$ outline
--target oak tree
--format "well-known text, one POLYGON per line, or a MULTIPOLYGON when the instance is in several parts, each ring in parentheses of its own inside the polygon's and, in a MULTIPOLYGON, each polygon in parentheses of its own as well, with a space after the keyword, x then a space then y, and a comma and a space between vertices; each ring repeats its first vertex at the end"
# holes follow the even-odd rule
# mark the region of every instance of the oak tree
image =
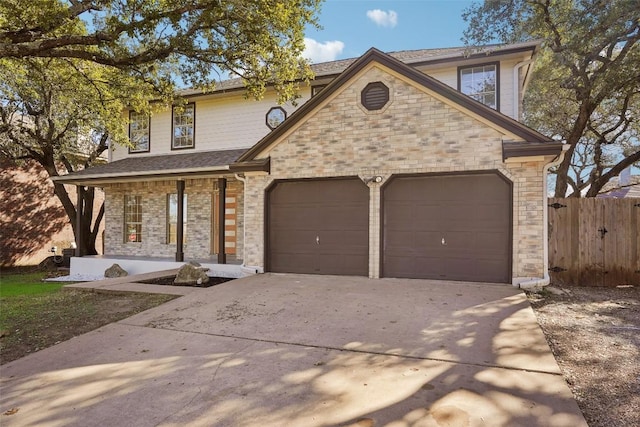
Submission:
MULTIPOLYGON (((125 93, 140 93, 141 89, 136 79, 93 63, 80 63, 76 60, 28 58, 19 60, 0 59, 0 155, 4 160, 17 164, 35 160, 46 172, 50 178, 88 167, 102 160, 101 156, 108 148, 108 141, 126 141, 121 113, 125 107, 125 93)), ((81 248, 85 254, 96 254, 95 244, 104 209, 102 205, 96 217, 92 218, 95 189, 90 187, 84 192, 83 199, 84 211, 81 248)), ((59 183, 53 181, 54 193, 60 201, 77 236, 76 221, 77 210, 67 188, 59 183)))
POLYGON ((209 89, 222 72, 242 78, 250 95, 260 97, 267 86, 274 86, 283 101, 295 97, 298 82, 311 76, 307 62, 300 55, 304 48, 304 32, 306 24, 317 25, 317 12, 322 0, 175 0, 167 1, 145 0, 34 0, 27 2, 20 0, 1 0, 0 5, 0 58, 72 58, 117 68, 153 85, 166 96, 171 97, 176 84, 209 89))
POLYGON ((509 43, 539 38, 542 44, 525 100, 524 122, 547 135, 566 142, 569 146, 564 160, 556 171, 555 197, 580 196, 594 197, 608 181, 626 168, 640 161, 640 32, 640 9, 636 0, 518 0, 510 1, 489 0, 471 5, 463 16, 469 25, 465 32, 465 40, 469 45, 485 44, 497 41, 509 43))
MULTIPOLYGON (((125 109, 148 113, 178 101, 176 89, 187 86, 205 91, 213 89, 216 82, 225 76, 240 78, 244 81, 248 96, 260 99, 269 85, 277 91, 280 101, 295 100, 299 84, 311 78, 310 68, 302 56, 305 25, 316 25, 316 16, 321 0, 180 0, 165 1, 143 0, 0 0, 0 155, 14 161, 35 160, 53 177, 91 166, 107 148, 107 144, 127 144, 125 109)), ((92 220, 93 189, 89 188, 85 195, 83 253, 95 253, 95 241, 103 210, 92 220)), ((76 233, 76 209, 65 187, 54 182, 55 194, 60 200, 76 233)))

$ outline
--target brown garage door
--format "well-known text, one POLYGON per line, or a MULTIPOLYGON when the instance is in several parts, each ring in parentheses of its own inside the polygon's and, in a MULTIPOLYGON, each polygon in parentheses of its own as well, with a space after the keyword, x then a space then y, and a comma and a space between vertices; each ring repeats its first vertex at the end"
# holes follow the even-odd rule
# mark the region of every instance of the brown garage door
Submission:
POLYGON ((268 193, 267 234, 267 270, 274 272, 349 275, 368 275, 368 231, 369 189, 359 178, 346 179, 285 181, 275 184, 268 193))
POLYGON ((390 277, 420 278, 484 282, 511 282, 511 184, 497 173, 483 174, 395 177, 383 188, 383 276, 390 277))

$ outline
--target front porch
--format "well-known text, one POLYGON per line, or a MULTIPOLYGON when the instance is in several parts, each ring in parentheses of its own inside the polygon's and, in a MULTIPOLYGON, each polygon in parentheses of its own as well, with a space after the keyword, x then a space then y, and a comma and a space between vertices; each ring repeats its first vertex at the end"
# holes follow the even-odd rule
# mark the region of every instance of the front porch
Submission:
MULTIPOLYGON (((115 263, 119 264, 129 275, 147 273, 180 268, 186 262, 176 262, 174 258, 164 257, 120 256, 97 255, 95 256, 71 257, 71 268, 70 272, 71 276, 94 276, 103 274, 106 269, 110 267, 115 263)), ((208 259, 204 259, 192 260, 200 263, 204 267, 209 269, 207 273, 209 276, 216 277, 238 278, 263 272, 255 268, 247 268, 242 266, 241 260, 234 257, 227 257, 227 264, 218 264, 213 257, 208 259)))
MULTIPOLYGON (((71 259, 71 275, 102 275, 106 268, 117 263, 131 274, 135 274, 176 268, 193 259, 211 270, 210 275, 224 277, 239 277, 243 275, 242 262, 244 251, 244 169, 232 172, 229 167, 244 150, 223 150, 128 158, 56 178, 60 183, 76 185, 78 189, 76 224, 76 257, 71 259), (103 255, 88 256, 84 246, 83 225, 92 221, 92 217, 84 212, 84 204, 81 196, 86 186, 103 188, 105 194, 103 255)), ((245 274, 256 274, 256 268, 248 268, 245 274)), ((260 171, 266 166, 259 164, 260 171)))

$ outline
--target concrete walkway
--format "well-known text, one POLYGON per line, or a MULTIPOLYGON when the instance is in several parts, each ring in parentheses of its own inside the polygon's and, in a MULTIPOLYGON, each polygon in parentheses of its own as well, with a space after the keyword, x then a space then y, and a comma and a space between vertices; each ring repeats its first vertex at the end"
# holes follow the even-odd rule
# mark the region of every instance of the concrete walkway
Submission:
POLYGON ((10 363, 1 368, 0 412, 17 409, 15 414, 0 417, 2 426, 388 426, 587 426, 559 370, 524 294, 510 286, 412 280, 265 274, 236 280, 193 292, 161 306, 10 363))

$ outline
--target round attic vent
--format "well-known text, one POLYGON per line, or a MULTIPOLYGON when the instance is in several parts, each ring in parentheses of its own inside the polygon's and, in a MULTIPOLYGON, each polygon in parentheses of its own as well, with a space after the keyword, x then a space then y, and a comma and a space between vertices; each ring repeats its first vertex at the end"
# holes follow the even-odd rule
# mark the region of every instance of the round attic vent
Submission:
POLYGON ((371 82, 361 91, 361 104, 368 110, 373 111, 382 109, 386 105, 389 100, 389 90, 387 86, 381 82, 371 82))

